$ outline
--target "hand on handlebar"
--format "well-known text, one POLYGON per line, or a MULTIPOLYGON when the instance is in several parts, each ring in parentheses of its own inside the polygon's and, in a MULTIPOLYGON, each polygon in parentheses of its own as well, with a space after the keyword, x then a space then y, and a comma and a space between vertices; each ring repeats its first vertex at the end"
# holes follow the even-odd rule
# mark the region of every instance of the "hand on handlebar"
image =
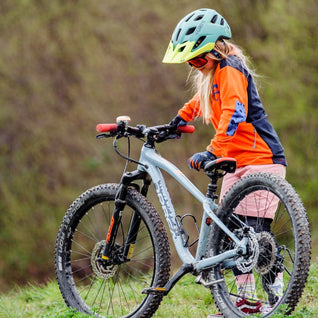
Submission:
POLYGON ((174 125, 168 124, 150 127, 146 127, 145 125, 137 125, 136 127, 130 126, 126 122, 122 121, 118 123, 114 124, 98 124, 95 129, 100 133, 96 138, 105 137, 126 137, 133 136, 139 138, 147 137, 147 142, 150 143, 156 142, 158 143, 170 139, 180 138, 182 133, 193 133, 195 129, 193 125, 189 125, 184 121, 180 118, 174 121, 174 125))
POLYGON ((173 129, 177 129, 180 126, 186 126, 188 123, 187 122, 183 120, 181 116, 177 115, 177 116, 173 118, 169 124, 173 129))

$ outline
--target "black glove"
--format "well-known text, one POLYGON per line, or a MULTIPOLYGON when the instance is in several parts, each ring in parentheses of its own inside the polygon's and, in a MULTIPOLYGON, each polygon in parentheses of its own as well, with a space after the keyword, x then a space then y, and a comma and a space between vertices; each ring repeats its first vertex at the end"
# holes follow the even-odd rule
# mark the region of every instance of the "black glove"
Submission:
POLYGON ((181 116, 177 115, 177 116, 173 118, 171 122, 168 124, 171 126, 175 129, 176 129, 180 126, 184 126, 187 125, 187 122, 183 120, 181 116))
POLYGON ((216 156, 210 152, 208 151, 204 151, 206 152, 202 152, 194 154, 193 156, 188 159, 188 164, 191 169, 194 169, 198 171, 202 168, 204 168, 205 163, 216 159, 216 156))

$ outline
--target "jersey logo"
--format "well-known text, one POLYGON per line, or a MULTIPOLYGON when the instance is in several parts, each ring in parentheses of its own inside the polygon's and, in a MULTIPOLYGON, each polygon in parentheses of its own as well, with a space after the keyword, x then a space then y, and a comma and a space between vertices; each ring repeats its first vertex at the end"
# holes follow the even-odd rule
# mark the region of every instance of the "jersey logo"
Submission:
POLYGON ((237 129, 239 123, 246 121, 246 114, 244 104, 241 103, 237 100, 234 113, 233 114, 229 124, 227 130, 226 134, 229 136, 233 136, 235 133, 237 129))
POLYGON ((212 99, 216 101, 220 100, 219 99, 220 91, 219 92, 218 86, 219 85, 215 84, 212 86, 212 99))

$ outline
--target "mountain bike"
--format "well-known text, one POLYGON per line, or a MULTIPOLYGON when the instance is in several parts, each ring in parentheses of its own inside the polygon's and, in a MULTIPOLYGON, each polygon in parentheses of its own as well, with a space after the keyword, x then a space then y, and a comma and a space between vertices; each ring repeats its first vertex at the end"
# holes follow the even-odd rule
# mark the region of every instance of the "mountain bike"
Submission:
POLYGON ((251 174, 234 184, 221 201, 217 201, 217 183, 225 174, 235 172, 237 162, 232 158, 220 158, 206 163, 203 170, 209 179, 206 196, 173 164, 162 157, 156 149, 156 144, 172 139, 179 139, 182 133, 193 133, 194 127, 189 125, 176 128, 169 125, 148 127, 144 125, 130 126, 128 118, 120 117, 115 124, 97 124, 98 138, 114 138, 113 147, 120 156, 137 165, 137 170, 127 172, 127 163, 119 184, 113 183, 102 184, 89 189, 77 198, 70 206, 61 224, 57 237, 55 255, 56 274, 61 293, 67 305, 75 310, 100 317, 151 317, 157 310, 163 298, 186 273, 196 276, 195 281, 210 290, 216 305, 224 317, 244 317, 258 312, 265 317, 270 317, 284 304, 286 314, 292 313, 301 296, 309 272, 311 242, 309 226, 305 209, 296 191, 286 180, 268 173, 251 174), (191 241, 184 225, 185 219, 191 219, 197 225, 196 217, 188 213, 182 216, 176 214, 162 171, 166 172, 202 204, 202 218, 196 241, 191 241), (170 275, 171 260, 168 236, 163 222, 153 205, 146 197, 153 182, 175 249, 183 264, 174 274, 170 275), (130 157, 130 136, 142 140, 140 156, 138 161, 130 157), (241 282, 240 289, 236 284, 237 274, 254 278, 255 289, 254 296, 243 289, 251 281, 241 282), (124 137, 128 142, 128 155, 118 151, 117 141, 124 137), (251 224, 248 212, 251 200, 256 214, 251 224), (268 210, 275 208, 275 219, 266 218, 268 210), (278 278, 280 282, 280 291, 274 290, 278 278), (196 248, 195 252, 190 253, 190 248, 196 248))

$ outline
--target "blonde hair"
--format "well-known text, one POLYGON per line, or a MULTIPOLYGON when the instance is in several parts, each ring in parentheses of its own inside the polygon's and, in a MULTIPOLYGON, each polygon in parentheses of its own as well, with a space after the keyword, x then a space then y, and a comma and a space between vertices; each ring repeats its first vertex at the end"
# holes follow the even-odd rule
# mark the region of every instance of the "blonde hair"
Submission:
MULTIPOLYGON (((200 72, 199 70, 195 70, 195 72, 192 68, 188 77, 192 77, 193 86, 195 90, 198 94, 200 99, 200 107, 204 123, 209 124, 212 113, 211 105, 212 99, 212 88, 215 71, 217 67, 218 63, 215 63, 215 66, 207 73, 200 72)), ((238 46, 234 44, 224 40, 222 41, 218 40, 215 45, 214 49, 221 57, 217 57, 211 53, 206 54, 208 57, 215 60, 219 62, 223 59, 228 57, 230 53, 231 54, 235 54, 239 58, 241 62, 243 67, 253 76, 257 76, 254 71, 250 66, 250 63, 248 57, 244 55, 242 49, 238 46)))

